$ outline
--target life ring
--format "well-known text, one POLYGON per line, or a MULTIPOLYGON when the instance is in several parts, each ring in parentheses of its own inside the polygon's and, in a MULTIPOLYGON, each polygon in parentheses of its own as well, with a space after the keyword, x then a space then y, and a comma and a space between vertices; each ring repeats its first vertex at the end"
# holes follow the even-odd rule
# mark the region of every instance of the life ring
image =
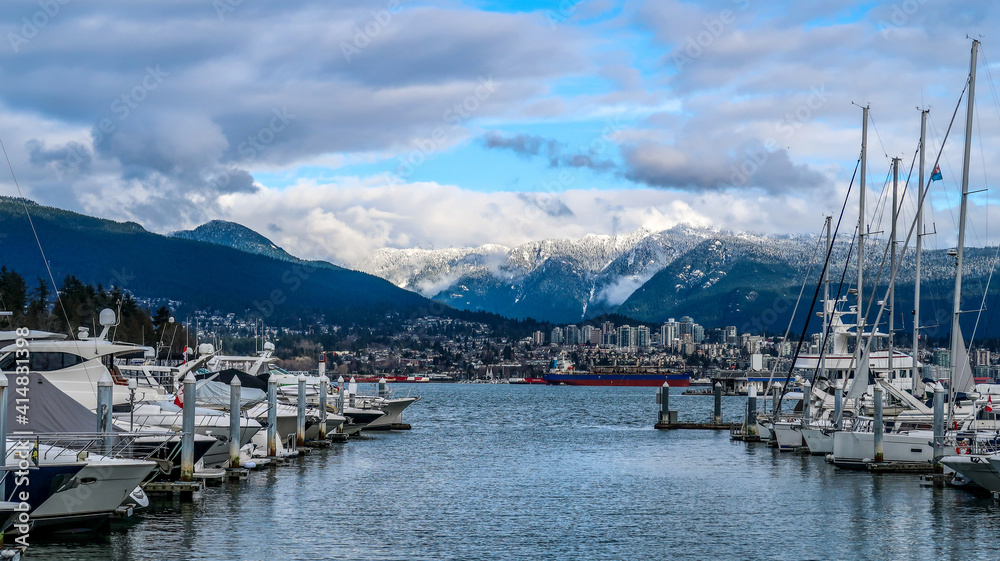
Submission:
POLYGON ((971 453, 970 448, 968 444, 959 444, 956 448, 956 452, 958 455, 967 454, 967 455, 971 453))

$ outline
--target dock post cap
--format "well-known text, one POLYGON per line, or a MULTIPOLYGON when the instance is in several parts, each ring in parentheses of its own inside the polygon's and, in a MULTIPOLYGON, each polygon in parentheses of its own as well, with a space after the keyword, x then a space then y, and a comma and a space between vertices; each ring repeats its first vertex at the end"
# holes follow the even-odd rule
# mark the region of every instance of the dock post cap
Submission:
POLYGON ((98 381, 98 387, 109 387, 115 385, 109 371, 105 370, 105 372, 101 376, 98 381))
POLYGON ((716 382, 716 385, 715 383, 714 387, 721 388, 722 386, 721 382, 716 382))
POLYGON ((193 374, 189 371, 186 375, 183 381, 183 383, 187 384, 190 383, 196 383, 196 380, 193 374))
POLYGON ((304 382, 306 381, 306 377, 304 374, 300 374, 298 377, 298 382, 304 382))
POLYGON ((230 385, 238 387, 242 385, 242 384, 239 377, 237 376, 233 376, 230 385))
POLYGON ((319 381, 321 383, 329 383, 329 379, 327 376, 323 375, 324 376, 320 376, 319 381))

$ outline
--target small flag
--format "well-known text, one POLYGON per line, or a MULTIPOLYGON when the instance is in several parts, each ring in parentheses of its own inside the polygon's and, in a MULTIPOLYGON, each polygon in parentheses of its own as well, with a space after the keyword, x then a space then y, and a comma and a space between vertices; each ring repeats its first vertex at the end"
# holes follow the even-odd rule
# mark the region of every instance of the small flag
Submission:
POLYGON ((939 165, 937 165, 934 169, 931 176, 931 180, 933 181, 942 180, 943 178, 939 165))
POLYGON ((183 407, 183 386, 178 389, 178 390, 175 394, 174 404, 179 407, 183 407))
POLYGON ((991 412, 993 411, 992 404, 992 399, 990 395, 988 398, 988 402, 985 408, 986 412, 991 412))

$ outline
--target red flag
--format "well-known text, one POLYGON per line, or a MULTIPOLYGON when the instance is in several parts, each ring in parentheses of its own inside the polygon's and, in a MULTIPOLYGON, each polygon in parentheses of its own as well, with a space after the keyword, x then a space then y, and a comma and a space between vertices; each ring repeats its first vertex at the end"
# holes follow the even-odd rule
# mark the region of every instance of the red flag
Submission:
POLYGON ((183 387, 182 387, 175 393, 175 397, 174 404, 178 406, 179 407, 183 407, 183 397, 182 399, 183 391, 183 387))
POLYGON ((991 396, 988 396, 988 402, 985 408, 986 412, 991 412, 993 411, 992 404, 992 400, 991 396))

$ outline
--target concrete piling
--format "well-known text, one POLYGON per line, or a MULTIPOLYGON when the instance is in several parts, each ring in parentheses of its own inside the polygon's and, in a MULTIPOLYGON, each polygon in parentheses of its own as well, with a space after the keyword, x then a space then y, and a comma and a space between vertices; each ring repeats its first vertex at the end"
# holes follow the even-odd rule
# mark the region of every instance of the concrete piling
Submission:
POLYGON ((714 409, 713 422, 718 425, 721 425, 723 421, 722 412, 722 386, 721 382, 717 382, 714 386, 714 409))
POLYGON ((664 382, 659 391, 658 397, 658 401, 660 405, 659 420, 661 422, 669 422, 669 396, 670 392, 668 383, 664 382))
POLYGON ((842 426, 843 404, 843 383, 839 380, 835 382, 834 389, 834 410, 835 430, 841 430, 842 426))
POLYGON ((97 430, 103 437, 103 449, 102 453, 111 456, 113 445, 112 420, 113 396, 113 388, 114 382, 109 372, 105 371, 98 381, 97 430))
POLYGON ((939 458, 944 455, 944 439, 945 429, 944 404, 946 391, 940 383, 935 383, 933 390, 933 433, 934 455, 935 459, 939 458))
POLYGON ((240 468, 241 418, 241 401, 242 385, 239 377, 234 375, 230 384, 230 404, 229 413, 230 417, 229 444, 230 468, 240 468))
POLYGON ((744 434, 748 436, 756 436, 758 433, 756 424, 757 416, 757 391, 755 386, 750 386, 748 393, 747 407, 746 411, 745 424, 746 428, 744 434))
POLYGON ((296 446, 302 448, 305 444, 305 423, 306 401, 306 377, 300 374, 298 378, 297 409, 296 442, 296 446))
POLYGON ((804 427, 808 426, 811 420, 811 384, 808 379, 803 382, 803 397, 802 420, 802 426, 804 427))
POLYGON ((873 421, 874 459, 874 463, 883 463, 884 457, 883 443, 884 435, 883 410, 883 391, 880 385, 876 383, 873 389, 874 403, 873 421))
MULTIPOLYGON (((7 402, 6 393, 8 386, 8 377, 4 374, 0 373, 0 448, 6 458, 7 444, 6 446, 8 429, 7 422, 7 402)), ((0 478, 0 498, 6 498, 6 478, 0 478)))
POLYGON ((272 458, 277 457, 277 431, 276 422, 277 416, 276 412, 277 402, 277 379, 272 375, 268 380, 268 392, 267 397, 268 401, 267 430, 267 457, 272 458))
POLYGON ((194 478, 194 437, 196 398, 197 387, 196 380, 192 373, 188 372, 183 381, 182 445, 181 454, 181 474, 180 481, 185 482, 191 482, 194 478))
POLYGON ((329 380, 323 371, 326 369, 321 369, 321 374, 319 380, 319 406, 320 414, 319 439, 322 441, 327 439, 328 397, 328 392, 329 380))

